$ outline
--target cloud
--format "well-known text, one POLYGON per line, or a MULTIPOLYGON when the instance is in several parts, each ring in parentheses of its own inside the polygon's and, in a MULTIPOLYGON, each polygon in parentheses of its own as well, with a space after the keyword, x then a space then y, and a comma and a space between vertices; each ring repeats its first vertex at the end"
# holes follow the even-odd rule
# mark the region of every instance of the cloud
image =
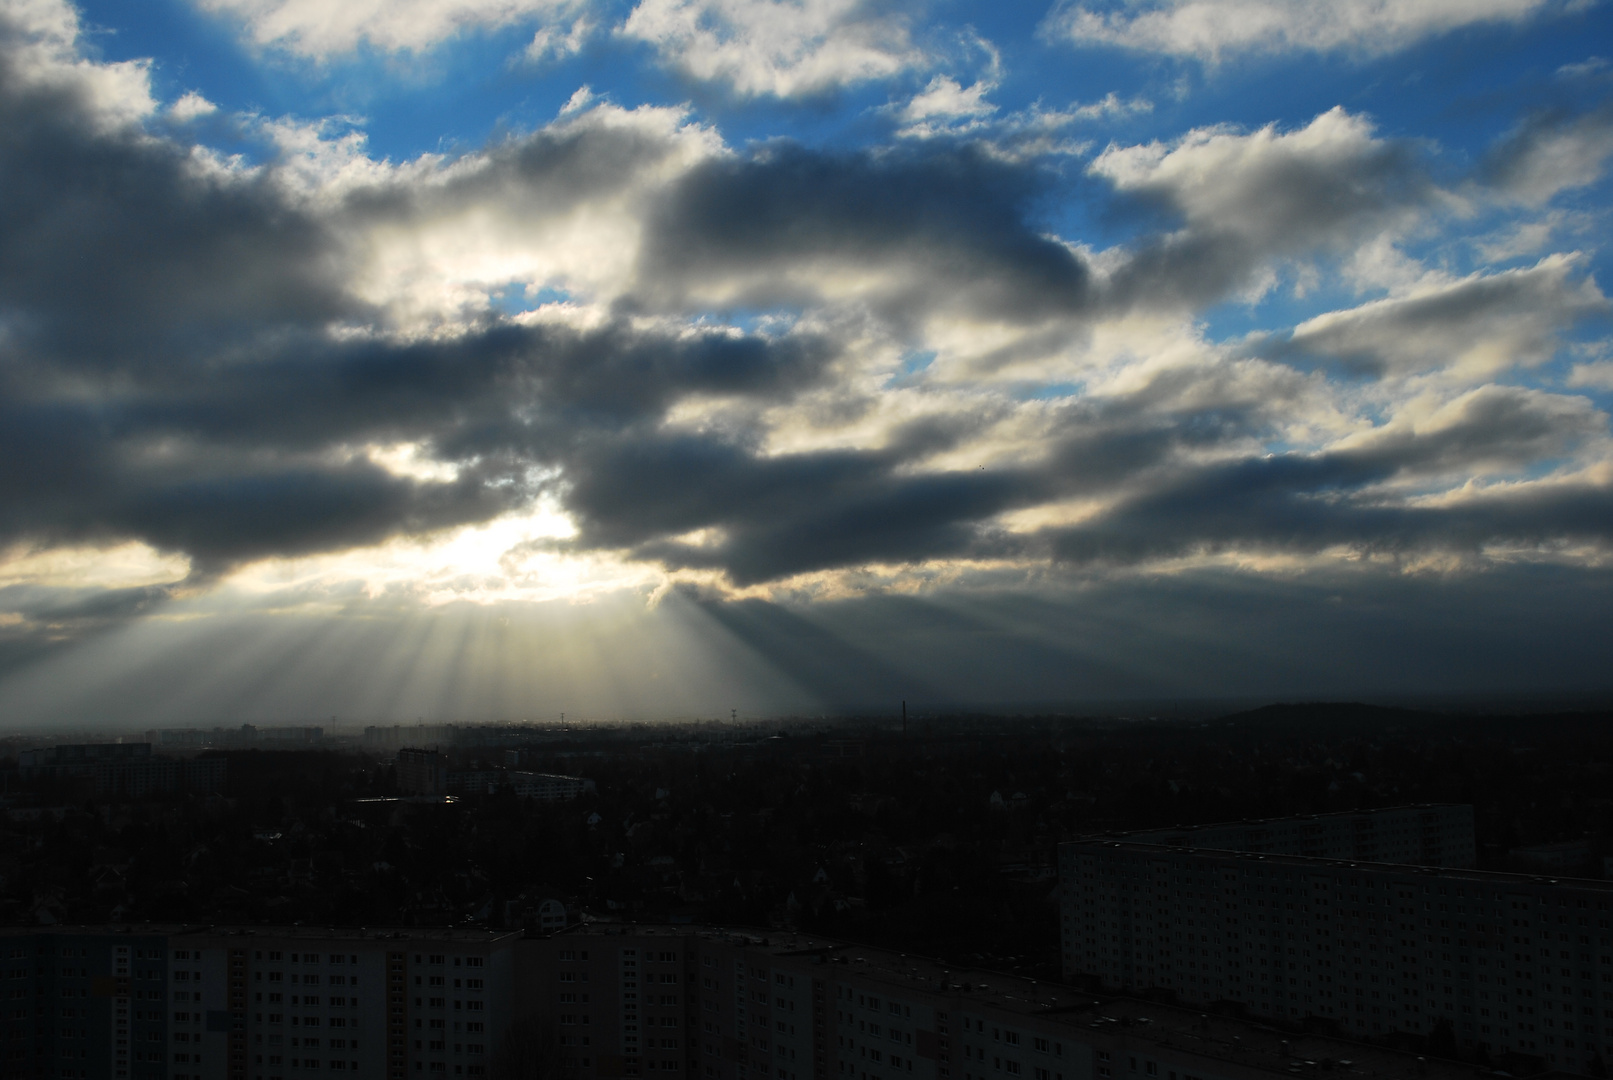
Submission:
POLYGON ((1152 112, 1152 102, 1138 98, 1124 100, 1112 92, 1094 103, 1074 103, 1063 109, 1045 107, 1039 100, 1029 107, 1003 115, 983 96, 997 87, 995 82, 984 78, 965 88, 947 76, 936 76, 922 93, 891 113, 902 123, 896 133, 899 137, 913 139, 951 138, 967 140, 1003 161, 1023 163, 1050 156, 1083 154, 1091 147, 1089 142, 1069 137, 1066 132, 1075 125, 1114 121, 1152 112))
POLYGON ((99 133, 123 131, 156 111, 156 103, 150 91, 149 64, 143 61, 95 62, 78 55, 80 21, 76 8, 58 0, 30 0, 0 8, 0 92, 9 100, 29 100, 73 113, 79 122, 99 133))
POLYGON ((997 107, 984 99, 984 95, 995 88, 995 84, 987 80, 978 81, 966 88, 949 76, 936 75, 922 92, 914 96, 898 113, 899 118, 908 123, 939 118, 947 120, 982 117, 997 111, 997 107))
POLYGON ((168 115, 178 123, 187 123, 204 116, 212 115, 218 111, 218 106, 195 91, 188 91, 169 106, 168 115))
POLYGON ((1436 193, 1413 146, 1377 136, 1370 121, 1336 106, 1300 129, 1284 132, 1271 125, 1249 134, 1224 128, 1199 128, 1177 140, 1130 146, 1111 145, 1093 161, 1089 171, 1119 192, 1178 219, 1180 228, 1148 234, 1113 275, 1112 287, 1118 302, 1197 305, 1252 285, 1271 259, 1345 250, 1395 226, 1409 224, 1436 193))
POLYGON ((1478 554, 1491 545, 1539 545, 1575 540, 1606 546, 1613 538, 1613 482, 1606 470, 1544 481, 1479 484, 1479 476, 1518 474, 1542 460, 1563 457, 1605 436, 1605 419, 1583 399, 1491 385, 1468 393, 1421 417, 1408 416, 1321 452, 1272 454, 1174 469, 1145 491, 1130 495, 1091 523, 1049 534, 1055 557, 1077 563, 1133 562, 1237 550, 1313 553, 1339 547, 1361 554, 1405 555, 1438 551, 1478 554), (1462 477, 1463 487, 1437 500, 1413 497, 1423 484, 1441 477, 1462 477))
POLYGON ((1373 0, 1340 0, 1317 4, 1291 3, 1284 0, 1151 0, 1119 6, 1060 3, 1044 21, 1043 34, 1082 46, 1110 46, 1216 63, 1231 55, 1309 52, 1372 56, 1398 51, 1426 39, 1470 26, 1520 23, 1556 6, 1546 0, 1403 0, 1397 4, 1373 0))
POLYGON ((897 451, 840 451, 761 457, 733 445, 702 438, 657 438, 643 442, 605 447, 605 453, 587 453, 570 463, 573 485, 566 504, 578 517, 584 542, 631 547, 634 554, 676 568, 718 569, 734 584, 747 585, 811 571, 884 562, 902 563, 979 554, 990 548, 988 520, 1003 510, 1033 499, 1034 479, 1009 473, 950 471, 901 475, 898 469, 909 455, 897 451), (718 538, 705 544, 681 541, 679 535, 711 528, 718 538))
MULTIPOLYGON (((106 104, 104 71, 64 55, 65 46, 48 35, 0 37, 0 305, 13 343, 40 362, 125 366, 152 363, 214 334, 274 333, 355 313, 360 308, 343 295, 332 239, 317 223, 282 203, 262 180, 222 174, 179 143, 153 138, 130 120, 131 107, 106 104)), ((129 102, 150 102, 142 68, 129 102)), ((118 67, 115 84, 134 79, 134 69, 118 67)), ((149 115, 155 107, 140 103, 136 112, 149 115)))
POLYGON ((640 266, 641 296, 659 305, 762 306, 826 302, 848 294, 900 321, 946 305, 957 305, 983 319, 1034 320, 1079 313, 1092 302, 1089 270, 1079 256, 1032 227, 1026 216, 1039 191, 1036 176, 967 148, 920 149, 912 152, 827 154, 785 144, 748 158, 712 158, 678 180, 656 212, 640 266))
MULTIPOLYGON (((770 139, 736 147, 681 107, 622 108, 580 92, 553 122, 459 154, 378 161, 352 121, 222 116, 199 125, 200 98, 158 110, 143 69, 85 62, 58 7, 0 36, 0 482, 0 543, 46 550, 141 545, 200 584, 316 556, 349 576, 312 593, 365 593, 372 584, 338 557, 547 514, 560 523, 486 555, 485 581, 413 590, 389 569, 378 592, 491 596, 538 556, 624 561, 714 590, 926 588, 935 581, 1253 553, 1486 552, 1491 544, 1606 544, 1607 418, 1588 398, 1475 383, 1510 365, 1538 364, 1607 303, 1579 255, 1552 254, 1528 268, 1453 277, 1397 256, 1393 293, 1242 344, 1208 340, 1204 305, 1262 293, 1276 264, 1394 262, 1394 236, 1439 224, 1423 147, 1381 136, 1367 119, 1336 108, 1295 129, 1211 127, 1143 145, 1110 144, 1081 174, 1034 142, 1135 108, 1114 96, 1061 110, 992 111, 987 87, 937 76, 898 110, 946 135, 843 150, 770 139), (1129 226, 1131 240, 1105 251, 1058 233, 1070 197, 1129 226), (228 157, 192 140, 216 122, 252 144, 259 159, 228 157), (1388 376, 1364 390, 1296 357, 1326 357, 1388 376), (1403 378, 1456 367, 1447 381, 1403 378), (123 105, 104 90, 131 79, 123 105)), ((760 67, 711 68, 743 94, 807 95, 854 71, 813 53, 876 16, 859 7, 793 8, 805 52, 733 31, 717 43, 760 67)), ((159 601, 172 580, 142 580, 98 615, 29 600, 28 624, 99 625, 159 601)), ((1575 120, 1534 124, 1531 147, 1584 134, 1575 120)))
POLYGON ((1613 106, 1606 106, 1577 116, 1559 111, 1532 115, 1490 151, 1483 170, 1490 183, 1503 192, 1526 203, 1538 205, 1567 190, 1589 186, 1603 175, 1603 163, 1613 151, 1613 106))
POLYGON ((1567 384, 1572 387, 1581 387, 1605 390, 1613 390, 1613 361, 1603 361, 1580 362, 1571 368, 1567 384))
POLYGON ((641 0, 620 28, 624 36, 650 44, 660 53, 662 61, 692 79, 725 84, 741 97, 769 96, 795 98, 824 93, 865 82, 889 78, 927 63, 924 53, 913 44, 908 20, 903 14, 858 0, 641 0))
POLYGON ((1565 64, 1559 67, 1556 72, 1557 77, 1564 79, 1579 79, 1594 75, 1608 66, 1608 62, 1605 58, 1598 56, 1590 56, 1586 60, 1574 63, 1565 64))
POLYGON ((568 26, 558 24, 545 26, 536 31, 533 38, 524 51, 525 58, 530 62, 537 63, 560 59, 580 53, 584 45, 596 28, 592 20, 585 17, 577 17, 568 26))
POLYGON ((194 0, 202 9, 240 19, 254 43, 321 60, 367 46, 385 52, 423 52, 466 32, 494 29, 534 21, 555 22, 578 6, 568 0, 346 0, 340 3, 325 3, 318 0, 194 0))
POLYGON ((1466 377, 1486 377, 1516 365, 1539 364, 1553 356, 1561 333, 1582 320, 1609 311, 1609 303, 1588 273, 1584 255, 1551 255, 1532 267, 1420 284, 1401 295, 1313 317, 1295 326, 1284 350, 1329 357, 1377 374, 1418 372, 1441 368, 1459 368, 1466 377))

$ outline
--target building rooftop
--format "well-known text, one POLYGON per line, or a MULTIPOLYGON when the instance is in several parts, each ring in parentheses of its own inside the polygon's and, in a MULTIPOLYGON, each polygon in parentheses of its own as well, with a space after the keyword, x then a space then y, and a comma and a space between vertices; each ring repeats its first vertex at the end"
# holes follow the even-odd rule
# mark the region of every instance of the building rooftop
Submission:
POLYGON ((280 937, 319 941, 401 940, 487 942, 521 937, 521 930, 488 930, 468 928, 355 928, 295 926, 252 926, 189 924, 128 924, 124 925, 71 926, 65 925, 25 927, 9 932, 66 936, 91 934, 126 933, 132 935, 165 935, 170 936, 199 935, 254 937, 280 937))
POLYGON ((1497 1075, 1492 1070, 1328 1035, 1291 1031, 1192 1009, 1127 998, 1114 998, 1090 1003, 1058 1018, 1074 1028, 1123 1034, 1125 1038, 1161 1048, 1286 1075, 1421 1080, 1497 1075))
POLYGON ((1514 888, 1532 885, 1558 886, 1567 884, 1577 888, 1613 893, 1613 881, 1462 868, 1436 867, 1295 855, 1260 853, 1224 849, 1165 846, 1135 841, 1089 838, 1066 842, 1062 847, 1100 847, 1154 857, 1203 854, 1273 865, 1288 865, 1311 870, 1365 870, 1420 875, 1447 880, 1471 881, 1476 884, 1514 888))
POLYGON ((1335 811, 1326 813, 1293 815, 1265 818, 1232 820, 1191 825, 1176 825, 1100 833, 1078 839, 1100 839, 1106 837, 1118 838, 1128 836, 1183 833, 1234 828, 1255 828, 1297 824, 1312 821, 1361 818, 1390 813, 1461 808, 1469 805, 1462 803, 1417 803, 1358 810, 1335 811))

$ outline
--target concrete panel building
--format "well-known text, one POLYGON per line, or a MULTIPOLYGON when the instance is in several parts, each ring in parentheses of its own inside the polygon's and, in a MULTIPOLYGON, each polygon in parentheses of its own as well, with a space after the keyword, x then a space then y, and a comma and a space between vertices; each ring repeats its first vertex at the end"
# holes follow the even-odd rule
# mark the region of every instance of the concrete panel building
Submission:
POLYGON ((371 932, 296 928, 207 929, 174 927, 90 931, 47 928, 0 933, 0 955, 6 957, 0 1002, 5 1007, 0 1075, 68 1080, 283 1080, 334 1074, 353 1080, 432 1080, 482 1076, 512 1021, 515 934, 420 930, 371 932))

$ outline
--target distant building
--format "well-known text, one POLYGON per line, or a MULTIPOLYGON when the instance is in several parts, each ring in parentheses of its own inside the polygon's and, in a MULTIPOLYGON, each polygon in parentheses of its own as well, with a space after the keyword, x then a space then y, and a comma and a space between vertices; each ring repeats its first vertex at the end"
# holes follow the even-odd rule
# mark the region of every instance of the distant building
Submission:
POLYGON ((455 794, 490 794, 496 789, 503 775, 500 771, 491 769, 473 769, 469 770, 450 770, 446 777, 447 792, 455 794))
POLYGON ((569 923, 567 910, 563 901, 553 898, 548 898, 541 901, 537 907, 535 914, 538 930, 543 933, 552 933, 564 930, 569 923))
POLYGON ((135 798, 180 792, 215 793, 224 789, 228 761, 222 757, 202 757, 186 760, 152 756, 151 743, 135 743, 66 745, 22 752, 19 756, 18 773, 23 780, 56 780, 80 783, 92 789, 95 795, 135 798))
POLYGON ((506 781, 517 796, 542 801, 564 801, 574 799, 595 791, 596 787, 594 780, 562 775, 517 771, 506 773, 506 781))
POLYGON ((446 762, 438 752, 431 750, 404 748, 398 751, 396 762, 396 776, 398 788, 403 793, 433 795, 447 793, 448 770, 446 762))
POLYGON ((150 729, 145 734, 148 741, 166 748, 242 748, 262 746, 273 749, 295 748, 320 745, 323 740, 323 727, 303 727, 259 728, 250 724, 244 724, 237 728, 216 727, 211 729, 150 729))
POLYGON ((1514 848, 1508 852, 1509 859, 1517 866, 1553 873, 1575 873, 1586 870, 1594 864, 1590 840, 1569 841, 1514 848))

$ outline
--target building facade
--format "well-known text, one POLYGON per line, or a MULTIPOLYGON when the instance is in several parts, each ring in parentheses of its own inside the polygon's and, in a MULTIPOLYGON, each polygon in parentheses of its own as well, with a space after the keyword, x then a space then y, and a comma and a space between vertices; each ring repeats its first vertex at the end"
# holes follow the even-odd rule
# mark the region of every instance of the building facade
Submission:
POLYGON ((484 1076, 513 1019, 515 935, 468 931, 323 931, 299 928, 222 930, 174 927, 97 931, 42 929, 0 933, 0 952, 5 958, 2 1076, 71 1080, 284 1080, 338 1076, 355 1080, 431 1080, 484 1076))

